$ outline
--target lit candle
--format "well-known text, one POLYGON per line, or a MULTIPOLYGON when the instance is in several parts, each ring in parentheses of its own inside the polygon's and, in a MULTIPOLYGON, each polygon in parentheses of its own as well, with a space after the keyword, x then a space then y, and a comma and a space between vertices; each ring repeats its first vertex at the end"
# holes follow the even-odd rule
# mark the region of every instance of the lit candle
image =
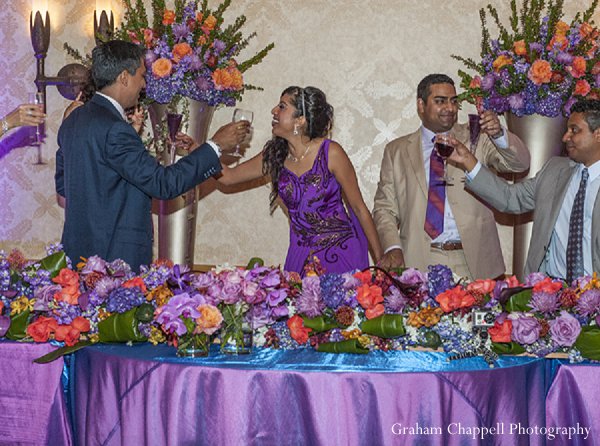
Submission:
POLYGON ((103 10, 104 11, 105 11, 107 16, 109 16, 111 11, 111 1, 109 0, 96 0, 96 7, 95 9, 98 16, 100 16, 103 10))

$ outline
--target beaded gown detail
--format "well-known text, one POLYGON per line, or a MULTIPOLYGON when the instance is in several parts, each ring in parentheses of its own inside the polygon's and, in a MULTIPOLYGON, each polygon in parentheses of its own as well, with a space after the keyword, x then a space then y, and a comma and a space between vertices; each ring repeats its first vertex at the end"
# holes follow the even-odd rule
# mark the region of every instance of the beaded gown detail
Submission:
POLYGON ((350 207, 343 203, 341 186, 328 168, 328 156, 330 140, 325 139, 321 145, 311 169, 299 176, 284 167, 280 173, 278 193, 288 210, 290 222, 290 243, 284 269, 288 271, 295 271, 302 274, 304 265, 316 255, 327 273, 341 273, 353 270, 366 268, 369 264, 368 253, 368 242, 357 217, 350 207))

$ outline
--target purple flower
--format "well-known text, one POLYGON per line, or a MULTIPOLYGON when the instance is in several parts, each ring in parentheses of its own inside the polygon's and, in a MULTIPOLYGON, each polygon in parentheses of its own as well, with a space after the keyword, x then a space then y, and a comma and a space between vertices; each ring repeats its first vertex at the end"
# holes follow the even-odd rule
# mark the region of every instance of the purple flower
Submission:
POLYGON ((562 346, 569 347, 574 344, 581 331, 581 325, 575 317, 563 310, 560 316, 553 320, 549 321, 551 335, 553 340, 558 344, 562 346))
POLYGON ((173 297, 162 307, 164 311, 168 311, 178 317, 181 316, 195 319, 201 316, 199 312, 198 313, 197 307, 207 302, 202 295, 198 294, 191 296, 186 293, 182 293, 173 297))
POLYGON ((315 317, 320 316, 325 307, 325 304, 321 298, 320 281, 318 276, 311 276, 309 277, 305 277, 302 281, 302 292, 296 301, 297 311, 309 317, 315 317))
POLYGON ((511 109, 516 110, 523 108, 524 104, 524 99, 522 95, 523 94, 514 94, 510 96, 509 95, 508 102, 511 109))
POLYGON ((535 42, 533 42, 529 44, 529 47, 530 51, 534 51, 540 53, 543 51, 543 46, 541 43, 535 42))
POLYGON ((401 313, 407 304, 408 300, 401 291, 396 288, 392 286, 389 289, 387 294, 384 299, 384 305, 386 313, 401 313))
POLYGON ((215 283, 216 279, 213 274, 209 272, 209 273, 196 274, 192 276, 191 281, 194 288, 199 289, 205 289, 209 287, 215 283))
POLYGON ((61 291, 62 287, 56 284, 54 285, 44 286, 40 288, 36 288, 34 292, 34 297, 36 301, 33 308, 36 311, 49 311, 49 304, 54 301, 54 296, 57 292, 61 291))
POLYGON ((105 274, 107 273, 106 267, 107 265, 103 259, 98 256, 92 256, 88 258, 88 259, 84 267, 80 273, 84 275, 94 272, 105 274))
POLYGON ((481 82, 481 88, 485 91, 490 91, 493 89, 495 82, 495 76, 493 73, 489 73, 485 75, 484 75, 481 82))
POLYGON ((411 287, 417 287, 426 282, 426 275, 420 271, 414 268, 408 268, 403 271, 402 275, 398 278, 399 282, 406 286, 411 287))
POLYGON ((150 51, 146 51, 144 61, 145 61, 145 65, 148 71, 151 71, 151 67, 154 62, 158 59, 158 57, 154 52, 149 50, 150 51))
POLYGON ((4 337, 10 327, 11 323, 11 320, 9 316, 1 315, 0 318, 0 337, 4 337))
POLYGON ((234 304, 240 301, 242 296, 242 287, 241 283, 225 282, 221 290, 220 297, 222 301, 227 304, 234 304))
POLYGON ((597 314, 600 309, 600 289, 590 289, 581 294, 576 304, 576 311, 580 314, 587 317, 592 317, 597 314))
POLYGON ((163 325, 164 329, 169 333, 175 333, 179 336, 186 334, 188 330, 184 322, 178 317, 171 317, 164 320, 163 325))
POLYGON ((512 322, 512 327, 511 338, 515 341, 521 344, 531 344, 538 340, 541 330, 541 326, 536 318, 532 316, 527 316, 517 312, 510 315, 512 322))
POLYGON ((535 285, 537 283, 545 279, 546 277, 547 276, 543 273, 539 272, 533 272, 526 276, 525 281, 525 286, 527 287, 531 287, 535 285))
POLYGON ((548 315, 559 309, 560 305, 558 298, 558 293, 549 293, 541 291, 534 291, 532 295, 531 299, 529 303, 529 307, 538 312, 548 315))
POLYGON ((222 41, 218 39, 215 39, 213 42, 213 48, 214 52, 218 55, 220 53, 226 48, 226 44, 222 41))
POLYGON ((570 65, 575 57, 571 54, 563 51, 560 51, 557 55, 555 59, 558 63, 565 65, 570 65))
POLYGON ((107 311, 112 312, 123 313, 145 302, 145 298, 139 287, 133 287, 131 288, 117 288, 110 293, 106 301, 106 307, 107 311))
POLYGON ((277 289, 279 290, 274 290, 270 292, 269 293, 266 300, 270 307, 275 307, 277 306, 287 298, 287 293, 286 291, 282 289, 277 289))
POLYGON ((190 33, 190 31, 188 27, 185 23, 174 23, 172 26, 173 35, 176 41, 178 42, 182 40, 185 40, 190 33))

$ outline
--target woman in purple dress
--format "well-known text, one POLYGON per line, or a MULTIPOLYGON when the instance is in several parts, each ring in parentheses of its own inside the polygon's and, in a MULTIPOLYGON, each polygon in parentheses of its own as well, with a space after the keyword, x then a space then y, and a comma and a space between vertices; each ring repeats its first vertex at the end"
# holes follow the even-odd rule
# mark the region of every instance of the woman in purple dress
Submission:
POLYGON ((370 246, 373 259, 376 263, 383 253, 371 215, 365 204, 359 189, 355 171, 346 153, 337 142, 327 139, 333 123, 333 107, 327 103, 325 93, 314 87, 303 88, 292 86, 283 91, 279 104, 272 111, 272 128, 273 138, 267 142, 262 152, 251 159, 233 168, 224 168, 219 181, 225 184, 235 184, 256 179, 264 175, 270 177, 272 184, 270 199, 272 213, 276 205, 278 196, 287 208, 290 222, 290 244, 284 269, 303 273, 304 266, 316 257, 327 273, 338 273, 364 268, 369 265, 368 252, 370 246))

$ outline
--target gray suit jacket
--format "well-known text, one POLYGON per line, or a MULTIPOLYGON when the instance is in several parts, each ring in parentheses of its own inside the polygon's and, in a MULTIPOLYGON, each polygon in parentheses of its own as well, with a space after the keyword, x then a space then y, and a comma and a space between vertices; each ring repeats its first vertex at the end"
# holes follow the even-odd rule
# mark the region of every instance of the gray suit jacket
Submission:
MULTIPOLYGON (((421 134, 420 130, 392 141, 385 147, 381 168, 380 179, 375 197, 373 216, 383 249, 396 245, 402 246, 406 265, 425 271, 432 262, 429 256, 431 240, 424 230, 428 189, 421 146, 421 134)), ((493 212, 477 198, 466 190, 460 180, 465 174, 459 169, 449 165, 448 172, 455 179, 454 185, 447 188, 447 197, 457 224, 468 266, 473 278, 493 278, 505 273, 505 268, 493 212)), ((487 136, 482 134, 477 145, 476 156, 483 163, 503 172, 524 171, 529 167, 529 152, 521 140, 509 131, 508 136, 509 149, 498 150, 487 136)), ((452 130, 455 137, 468 146, 469 142, 469 130, 466 124, 456 124, 452 130)))
MULTIPOLYGON (((510 184, 494 175, 487 169, 483 167, 473 180, 467 184, 467 187, 500 211, 518 214, 534 210, 534 215, 532 234, 524 274, 539 271, 544 272, 543 261, 549 246, 551 237, 571 178, 576 167, 576 163, 567 158, 559 157, 552 157, 534 177, 517 184, 510 184)), ((595 198, 592 221, 592 261, 594 271, 600 271, 600 193, 595 198)))

